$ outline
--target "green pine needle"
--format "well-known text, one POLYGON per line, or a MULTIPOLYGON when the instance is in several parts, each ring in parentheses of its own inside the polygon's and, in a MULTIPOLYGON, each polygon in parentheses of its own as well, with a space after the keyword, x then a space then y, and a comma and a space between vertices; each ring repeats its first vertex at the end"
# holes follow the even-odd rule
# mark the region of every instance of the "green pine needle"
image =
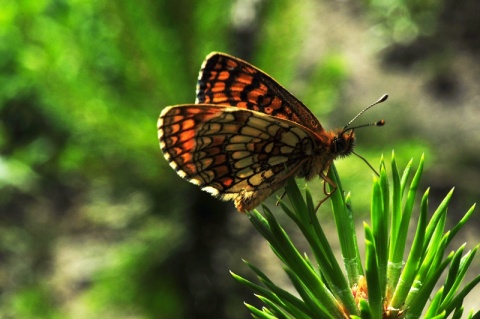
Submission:
MULTIPOLYGON (((371 224, 364 224, 365 234, 365 261, 360 257, 354 217, 350 203, 350 195, 345 193, 334 165, 330 168, 328 177, 339 187, 335 190, 330 187, 331 196, 324 206, 331 205, 343 260, 343 268, 337 261, 332 248, 315 211, 316 204, 309 190, 303 195, 293 178, 289 179, 285 187, 288 201, 280 200, 279 205, 285 214, 293 221, 308 243, 311 251, 300 252, 291 236, 283 229, 270 208, 263 206, 263 214, 255 210, 248 213, 248 217, 257 230, 269 243, 296 291, 295 295, 278 286, 258 268, 249 263, 245 262, 256 275, 260 285, 232 273, 234 279, 253 290, 265 306, 261 310, 246 304, 254 318, 338 318, 375 319, 420 318, 424 313, 424 318, 460 318, 464 312, 462 303, 465 297, 480 281, 480 275, 465 284, 465 278, 479 246, 475 246, 471 251, 465 252, 466 244, 445 256, 447 246, 472 216, 475 206, 471 207, 460 221, 450 230, 446 230, 448 205, 453 195, 452 189, 429 218, 428 188, 417 205, 417 193, 424 166, 423 155, 413 177, 411 175, 413 160, 409 161, 401 176, 392 152, 391 171, 389 176, 382 156, 380 167, 380 176, 373 179, 370 216, 371 224), (442 284, 439 280, 446 271, 446 276, 442 284), (418 219, 413 230, 412 219, 418 219), (441 283, 441 289, 433 291, 441 283)), ((480 312, 470 312, 468 318, 480 319, 480 312)))

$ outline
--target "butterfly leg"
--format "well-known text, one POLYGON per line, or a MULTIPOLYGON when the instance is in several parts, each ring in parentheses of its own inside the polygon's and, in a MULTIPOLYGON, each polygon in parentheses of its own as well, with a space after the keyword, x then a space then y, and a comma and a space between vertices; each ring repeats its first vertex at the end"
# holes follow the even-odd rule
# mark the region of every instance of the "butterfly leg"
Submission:
POLYGON ((278 206, 279 206, 281 200, 283 199, 286 194, 286 190, 284 190, 282 194, 277 201, 275 205, 278 206))
POLYGON ((336 191, 338 187, 337 186, 329 177, 322 172, 318 175, 324 180, 324 193, 326 197, 321 200, 320 200, 315 209, 315 213, 316 213, 321 205, 322 204, 328 199, 329 199, 332 194, 336 191), (333 188, 329 193, 326 188, 326 187, 327 183, 333 188))

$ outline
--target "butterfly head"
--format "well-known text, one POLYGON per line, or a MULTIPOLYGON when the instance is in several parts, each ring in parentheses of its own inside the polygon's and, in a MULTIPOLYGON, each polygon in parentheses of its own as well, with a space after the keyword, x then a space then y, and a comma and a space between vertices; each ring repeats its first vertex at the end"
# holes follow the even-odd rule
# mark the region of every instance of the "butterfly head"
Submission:
POLYGON ((355 139, 354 129, 350 129, 346 131, 344 130, 340 130, 333 139, 332 145, 333 149, 333 153, 338 157, 345 157, 351 154, 353 151, 355 139))
POLYGON ((379 175, 377 171, 370 165, 367 160, 358 154, 354 152, 354 146, 355 138, 354 129, 369 126, 383 126, 385 123, 384 119, 374 123, 357 126, 351 128, 345 127, 337 133, 334 137, 332 142, 333 152, 336 157, 346 157, 352 153, 364 161, 373 171, 378 177, 379 175))

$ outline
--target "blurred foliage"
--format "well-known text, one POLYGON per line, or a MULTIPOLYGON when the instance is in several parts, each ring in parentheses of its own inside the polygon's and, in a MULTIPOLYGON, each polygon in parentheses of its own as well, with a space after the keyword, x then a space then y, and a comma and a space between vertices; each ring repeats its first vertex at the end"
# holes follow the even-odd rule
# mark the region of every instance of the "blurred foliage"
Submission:
POLYGON ((377 32, 382 35, 387 42, 404 43, 410 43, 420 37, 433 35, 436 32, 438 20, 444 1, 440 0, 422 1, 400 0, 390 1, 368 0, 363 0, 367 6, 368 4, 369 12, 379 20, 377 32))
MULTIPOLYGON (((209 318, 214 317, 243 318, 247 315, 240 302, 245 292, 233 289, 211 272, 218 271, 228 277, 227 266, 218 269, 215 252, 225 248, 226 232, 218 231, 229 219, 221 212, 226 207, 178 178, 165 161, 158 147, 156 121, 162 107, 193 102, 197 74, 203 58, 211 51, 223 51, 245 58, 269 73, 301 97, 314 112, 328 120, 336 106, 345 102, 343 90, 349 83, 351 65, 341 47, 324 48, 321 55, 311 41, 317 37, 310 24, 319 19, 316 1, 225 1, 203 0, 152 1, 2 0, 0 7, 0 318, 88 318, 99 316, 106 318, 209 318)), ((438 1, 420 9, 398 2, 401 10, 420 14, 405 15, 408 24, 423 25, 417 16, 437 17, 438 1)), ((361 161, 351 161, 348 168, 354 171, 368 171, 361 161)), ((378 5, 365 3, 366 12, 378 12, 378 5)), ((376 154, 365 141, 364 155, 376 154)))

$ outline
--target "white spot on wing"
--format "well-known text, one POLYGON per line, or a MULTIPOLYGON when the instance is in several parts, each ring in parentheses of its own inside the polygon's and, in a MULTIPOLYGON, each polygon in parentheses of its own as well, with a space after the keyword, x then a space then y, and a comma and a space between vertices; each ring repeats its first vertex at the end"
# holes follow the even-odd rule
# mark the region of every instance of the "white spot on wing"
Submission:
POLYGON ((157 123, 157 128, 159 131, 160 134, 161 132, 160 128, 163 127, 163 118, 161 117, 159 117, 157 123))
MULTIPOLYGON (((162 140, 160 140, 160 147, 162 150, 166 148, 166 145, 164 141, 162 140)), ((163 137, 162 136, 161 131, 159 131, 159 138, 163 137)), ((166 158, 166 155, 165 156, 166 158)), ((170 159, 170 156, 169 157, 170 159)))
POLYGON ((209 193, 214 196, 218 196, 219 195, 219 191, 216 189, 210 186, 206 186, 201 189, 209 193))
MULTIPOLYGON (((168 163, 172 169, 173 168, 175 170, 177 170, 178 164, 173 161, 172 161, 168 158, 165 156, 165 158, 168 162, 168 163)), ((178 175, 182 176, 179 174, 178 174, 178 175)))
POLYGON ((200 186, 201 184, 201 182, 197 179, 191 179, 188 181, 195 185, 200 186))

